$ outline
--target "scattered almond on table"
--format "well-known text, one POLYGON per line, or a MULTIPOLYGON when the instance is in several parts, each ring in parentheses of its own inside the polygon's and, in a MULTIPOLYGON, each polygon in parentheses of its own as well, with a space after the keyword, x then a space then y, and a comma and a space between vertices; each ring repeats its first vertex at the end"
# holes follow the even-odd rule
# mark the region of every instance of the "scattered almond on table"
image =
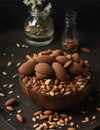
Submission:
POLYGON ((100 107, 99 107, 97 108, 95 109, 100 112, 100 107))
POLYGON ((23 122, 23 119, 22 115, 17 113, 16 116, 16 117, 19 122, 23 122))
POLYGON ((4 71, 3 70, 2 75, 7 76, 8 74, 8 73, 4 71))
POLYGON ((9 111, 14 111, 14 108, 11 106, 6 106, 6 109, 9 111))
POLYGON ((5 95, 5 94, 0 92, 0 97, 4 97, 5 95))
POLYGON ((5 103, 5 106, 9 106, 14 104, 16 102, 16 98, 10 98, 12 99, 8 99, 5 103))
POLYGON ((88 48, 86 47, 82 47, 79 49, 83 52, 84 52, 88 53, 92 51, 88 48))

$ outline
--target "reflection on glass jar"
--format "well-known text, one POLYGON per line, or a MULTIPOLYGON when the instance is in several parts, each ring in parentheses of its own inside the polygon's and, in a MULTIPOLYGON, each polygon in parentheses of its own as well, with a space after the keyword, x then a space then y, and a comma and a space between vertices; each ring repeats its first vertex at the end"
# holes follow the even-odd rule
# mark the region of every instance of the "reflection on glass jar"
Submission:
POLYGON ((65 51, 69 53, 73 53, 73 52, 77 51, 78 45, 78 41, 79 43, 78 38, 78 34, 76 26, 77 25, 76 18, 76 12, 74 11, 68 11, 66 14, 66 19, 65 17, 66 21, 66 26, 63 33, 62 40, 62 46, 64 50, 65 51))
POLYGON ((44 13, 34 14, 34 12, 28 12, 31 14, 29 16, 26 20, 24 26, 25 34, 25 38, 26 42, 28 42, 30 44, 38 46, 48 45, 49 44, 53 41, 54 35, 54 24, 52 18, 50 17, 50 13, 46 13, 46 12, 44 13))

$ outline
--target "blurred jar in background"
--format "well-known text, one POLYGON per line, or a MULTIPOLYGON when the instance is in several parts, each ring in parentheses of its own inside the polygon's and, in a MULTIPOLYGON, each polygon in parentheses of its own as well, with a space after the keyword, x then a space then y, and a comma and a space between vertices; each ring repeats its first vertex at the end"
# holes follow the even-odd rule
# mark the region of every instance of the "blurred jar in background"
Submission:
POLYGON ((76 16, 77 18, 77 13, 74 11, 68 11, 66 14, 65 21, 66 19, 66 24, 62 37, 62 47, 65 52, 70 53, 75 53, 73 52, 77 51, 79 42, 78 36, 77 25, 76 16))
POLYGON ((31 11, 30 10, 29 15, 25 22, 24 27, 25 33, 24 31, 25 37, 26 42, 32 45, 38 46, 42 46, 50 44, 53 41, 54 37, 54 25, 53 20, 50 16, 50 12, 45 13, 47 12, 45 12, 36 14, 35 13, 31 11))

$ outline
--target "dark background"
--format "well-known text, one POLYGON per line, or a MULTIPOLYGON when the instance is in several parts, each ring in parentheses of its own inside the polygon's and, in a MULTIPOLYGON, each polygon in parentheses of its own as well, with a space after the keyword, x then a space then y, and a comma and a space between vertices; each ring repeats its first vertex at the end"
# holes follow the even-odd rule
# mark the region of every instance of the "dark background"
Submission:
MULTIPOLYGON (((53 6, 52 11, 52 16, 54 20, 55 24, 55 28, 59 30, 64 27, 64 23, 65 13, 69 10, 75 10, 78 14, 78 27, 86 31, 89 30, 94 30, 96 31, 100 29, 99 22, 100 24, 100 15, 99 17, 100 11, 100 0, 51 0, 53 6)), ((22 0, 0 0, 0 30, 3 30, 9 28, 22 28, 23 26, 24 21, 27 16, 28 16, 27 7, 23 4, 22 0)))
MULTIPOLYGON (((93 39, 93 37, 88 37, 88 34, 91 34, 92 36, 96 33, 100 34, 100 0, 51 0, 51 2, 53 6, 52 10, 52 14, 51 15, 54 21, 55 27, 55 32, 60 32, 62 35, 63 28, 64 30, 64 25, 65 15, 68 10, 72 10, 76 11, 78 15, 77 24, 79 32, 80 37, 80 41, 83 42, 84 42, 86 38, 88 43, 94 41, 99 40, 97 39, 93 39)), ((0 0, 0 33, 8 29, 15 29, 23 28, 24 23, 25 19, 28 15, 27 7, 23 4, 22 0, 0 0)))

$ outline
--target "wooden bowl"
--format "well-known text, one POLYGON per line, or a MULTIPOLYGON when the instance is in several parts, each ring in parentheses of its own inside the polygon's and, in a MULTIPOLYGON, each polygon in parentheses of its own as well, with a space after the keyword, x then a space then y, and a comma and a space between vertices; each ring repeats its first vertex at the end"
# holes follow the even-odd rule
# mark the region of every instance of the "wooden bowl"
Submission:
POLYGON ((72 93, 65 95, 59 95, 53 96, 38 92, 26 87, 24 83, 22 81, 20 75, 19 76, 19 80, 21 87, 23 91, 28 97, 29 98, 35 103, 39 106, 46 109, 56 110, 60 111, 69 109, 74 107, 78 105, 88 96, 91 91, 91 85, 89 84, 85 87, 80 90, 80 91, 73 93, 72 93))

